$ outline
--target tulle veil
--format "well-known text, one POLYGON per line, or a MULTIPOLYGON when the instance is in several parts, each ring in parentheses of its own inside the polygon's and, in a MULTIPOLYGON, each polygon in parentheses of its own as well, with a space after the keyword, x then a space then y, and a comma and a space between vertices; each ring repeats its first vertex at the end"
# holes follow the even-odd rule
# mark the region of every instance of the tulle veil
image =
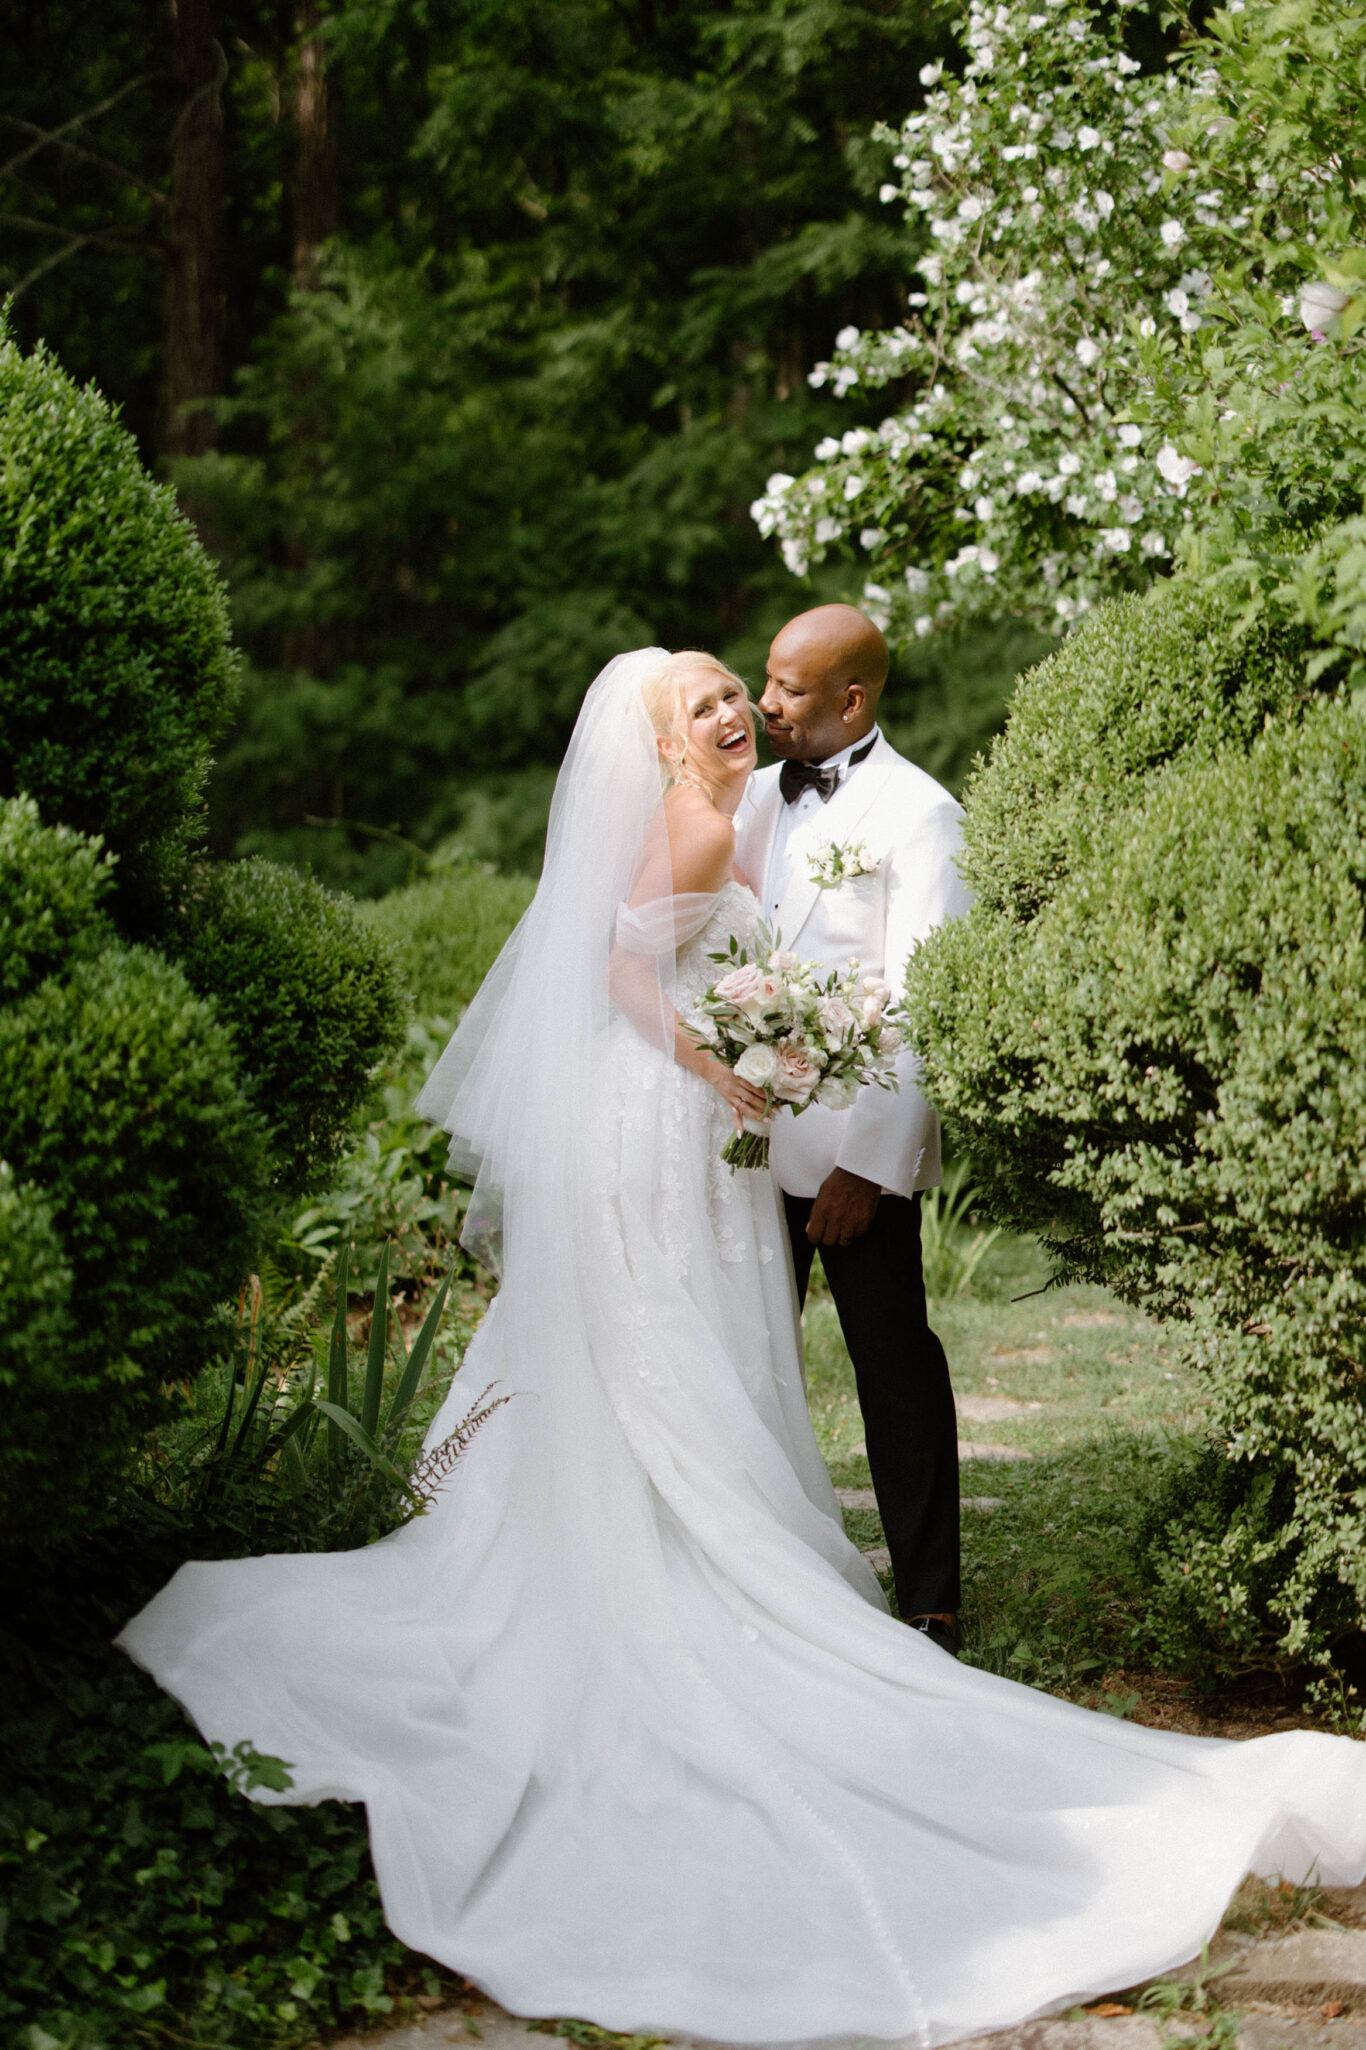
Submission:
POLYGON ((505 1239, 514 1206, 530 1204, 542 1218, 556 1202, 573 1205, 586 1150, 591 1150, 588 1080, 620 996, 622 955, 639 964, 630 984, 634 1026, 658 1047, 672 1044, 674 950, 698 928, 712 900, 659 888, 670 864, 649 859, 666 836, 660 753, 644 689, 670 662, 669 650, 649 647, 616 655, 596 677, 585 698, 555 785, 542 874, 534 899, 505 945, 417 1099, 417 1110, 451 1134, 450 1170, 473 1185, 461 1241, 483 1264, 501 1276, 506 1256, 505 1239))

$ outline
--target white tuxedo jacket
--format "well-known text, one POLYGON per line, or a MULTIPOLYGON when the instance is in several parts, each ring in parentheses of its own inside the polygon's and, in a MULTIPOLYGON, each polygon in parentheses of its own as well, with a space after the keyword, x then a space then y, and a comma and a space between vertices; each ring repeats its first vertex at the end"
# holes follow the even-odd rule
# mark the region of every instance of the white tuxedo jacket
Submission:
MULTIPOLYGON (((788 882, 774 922, 783 945, 828 967, 843 967, 857 954, 866 973, 883 975, 897 995, 911 951, 936 925, 967 910, 969 897, 955 861, 961 840, 962 809, 943 788, 879 737, 869 757, 846 775, 830 800, 793 828, 787 843, 788 882), (808 856, 821 841, 861 842, 877 863, 876 871, 823 889, 810 877, 808 856)), ((939 1119, 917 1086, 921 1062, 911 1049, 898 1056, 899 1092, 865 1087, 850 1110, 839 1112, 815 1105, 796 1116, 779 1115, 771 1127, 771 1162, 778 1186, 794 1196, 813 1197, 834 1165, 877 1182, 884 1190, 906 1196, 941 1182, 939 1119)), ((782 806, 778 765, 754 775, 737 814, 737 863, 763 903, 775 824, 782 806)))

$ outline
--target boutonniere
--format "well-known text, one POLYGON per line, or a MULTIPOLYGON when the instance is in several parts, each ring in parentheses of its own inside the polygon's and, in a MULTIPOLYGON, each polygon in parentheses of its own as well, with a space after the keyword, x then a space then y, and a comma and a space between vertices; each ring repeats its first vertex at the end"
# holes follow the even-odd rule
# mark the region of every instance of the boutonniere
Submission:
POLYGON ((878 859, 870 854, 862 842, 823 841, 812 850, 809 857, 809 874, 820 889, 837 888, 843 883, 859 876, 874 873, 879 865, 878 859))

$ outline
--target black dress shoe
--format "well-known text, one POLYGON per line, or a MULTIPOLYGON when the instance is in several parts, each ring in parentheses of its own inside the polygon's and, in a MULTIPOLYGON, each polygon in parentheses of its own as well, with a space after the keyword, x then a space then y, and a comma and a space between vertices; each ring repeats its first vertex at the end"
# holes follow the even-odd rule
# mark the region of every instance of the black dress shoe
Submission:
POLYGON ((942 1650, 957 1659, 960 1655, 963 1647, 962 1633, 956 1624, 949 1624, 935 1616, 923 1616, 910 1620, 908 1627, 926 1636, 942 1650))

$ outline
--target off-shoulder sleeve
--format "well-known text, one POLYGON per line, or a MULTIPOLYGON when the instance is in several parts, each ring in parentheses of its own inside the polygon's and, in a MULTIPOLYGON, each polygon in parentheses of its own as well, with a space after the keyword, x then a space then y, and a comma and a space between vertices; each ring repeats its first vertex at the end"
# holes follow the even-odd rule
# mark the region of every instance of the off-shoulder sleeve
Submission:
POLYGON ((688 893, 652 899, 636 905, 623 904, 618 911, 615 930, 616 943, 625 952, 657 959, 673 954, 701 931, 718 900, 718 893, 688 893))

